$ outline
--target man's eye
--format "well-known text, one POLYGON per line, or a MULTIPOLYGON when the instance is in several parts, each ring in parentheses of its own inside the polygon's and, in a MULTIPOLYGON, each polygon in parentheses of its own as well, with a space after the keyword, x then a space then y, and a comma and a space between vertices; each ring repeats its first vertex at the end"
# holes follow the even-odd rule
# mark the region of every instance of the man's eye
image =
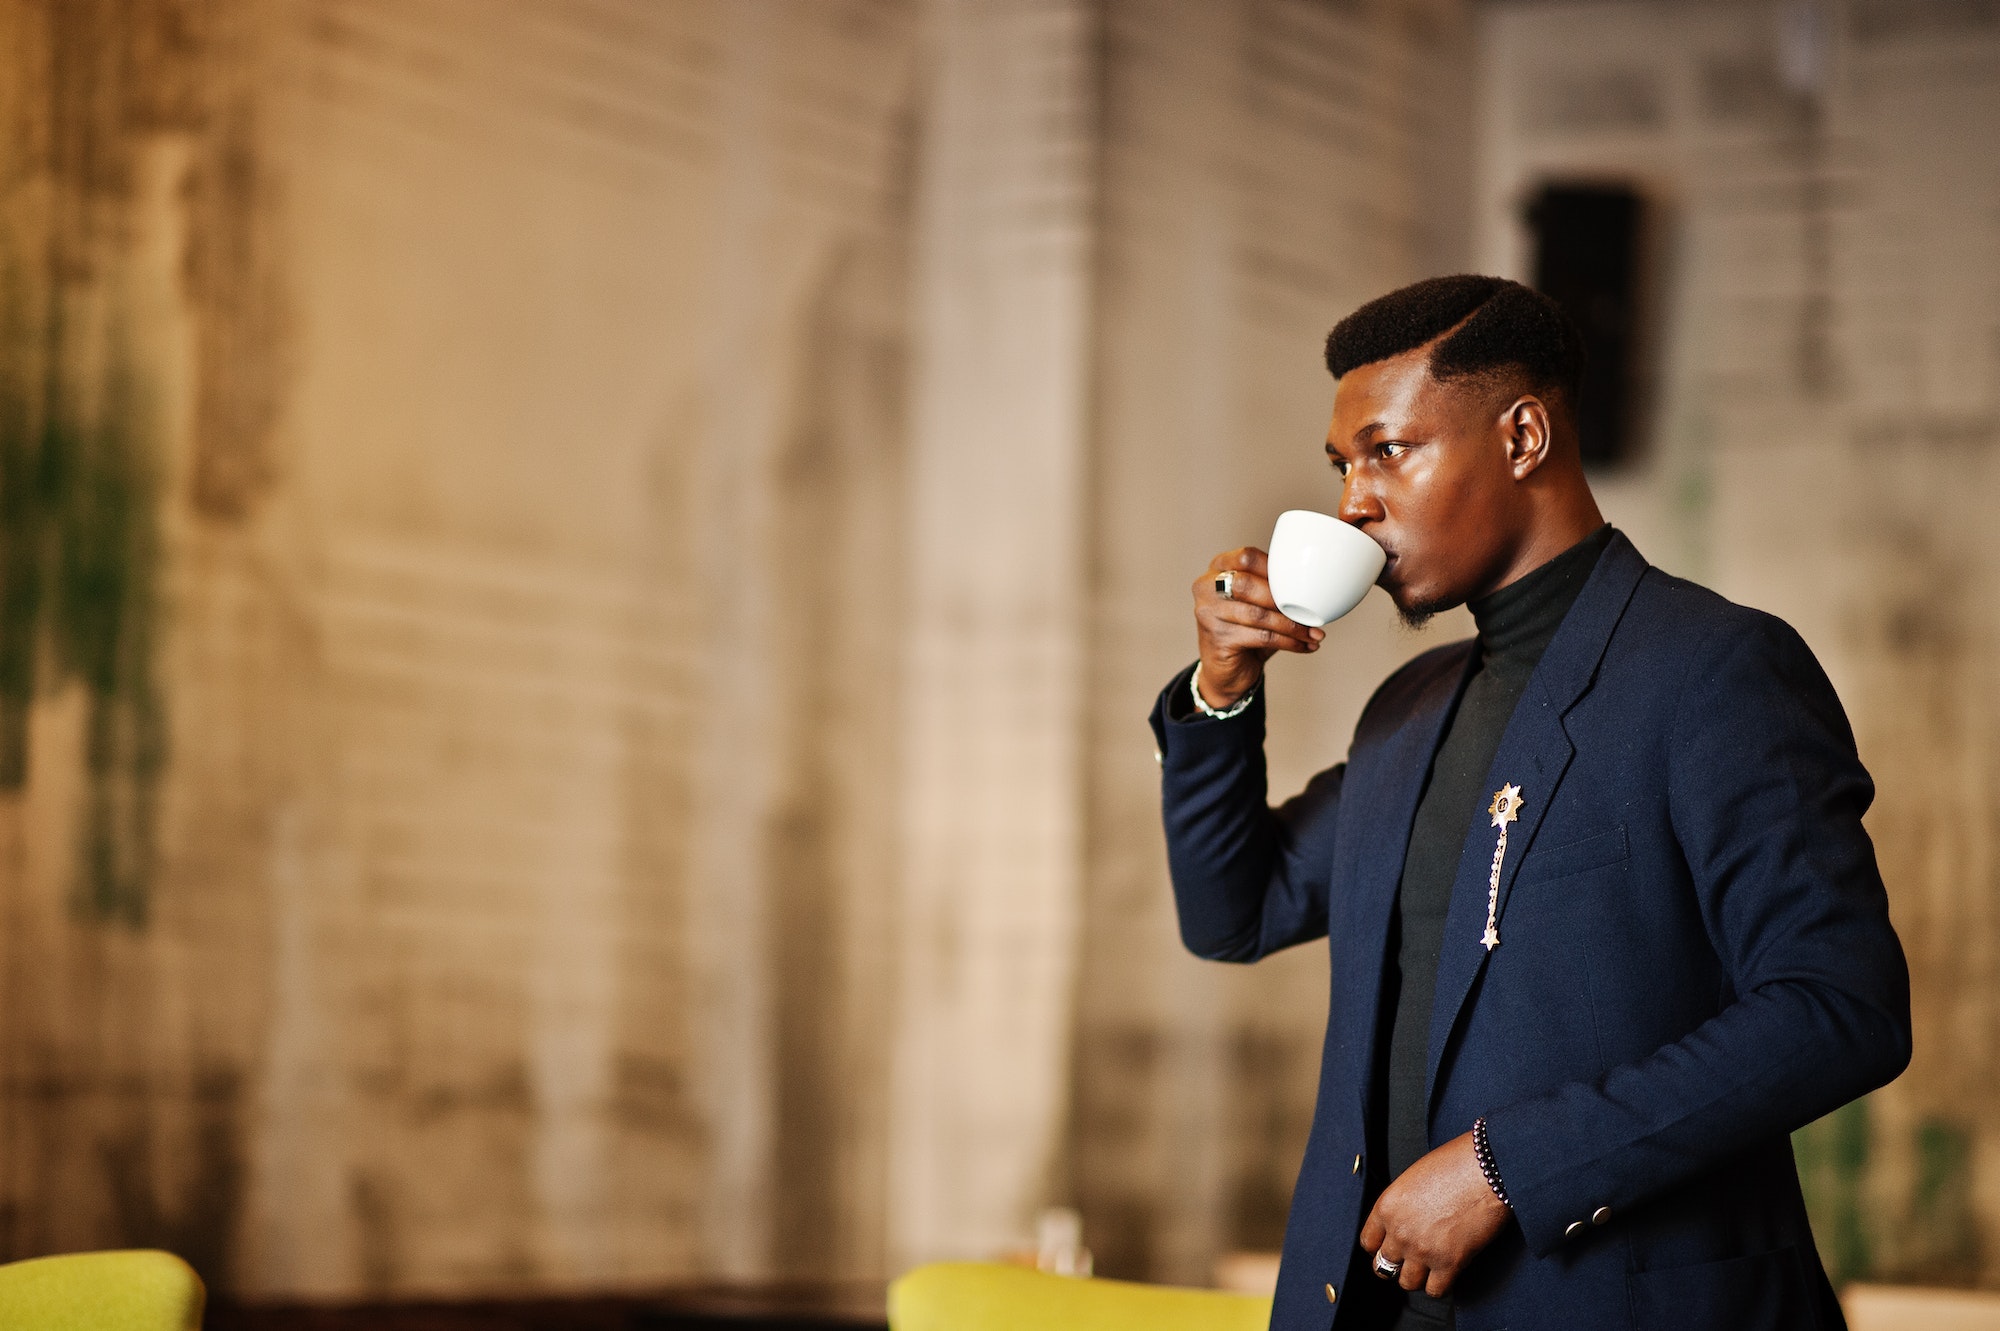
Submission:
POLYGON ((1387 442, 1380 445, 1380 453, 1386 458, 1393 458, 1407 451, 1408 446, 1402 443, 1392 442, 1387 442))
POLYGON ((1338 475, 1344 478, 1347 476, 1351 464, 1343 459, 1335 459, 1331 465, 1338 475))

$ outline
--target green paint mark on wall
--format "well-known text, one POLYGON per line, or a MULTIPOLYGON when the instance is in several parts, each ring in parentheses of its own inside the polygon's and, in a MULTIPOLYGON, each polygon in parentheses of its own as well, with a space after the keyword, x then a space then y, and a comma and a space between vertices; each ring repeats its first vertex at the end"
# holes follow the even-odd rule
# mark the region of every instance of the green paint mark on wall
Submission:
POLYGON ((1975 1285, 1980 1271, 1980 1234, 1972 1190, 1973 1133, 1963 1122, 1935 1116, 1922 1119, 1911 1129, 1908 1176, 1894 1170, 1878 1178, 1885 1163, 1865 1099, 1847 1106, 1793 1134, 1793 1144, 1815 1237, 1823 1260, 1835 1284, 1867 1279, 1950 1286, 1975 1285))
POLYGON ((84 917, 144 926, 152 866, 155 791, 164 762, 164 727, 153 669, 159 541, 148 410, 134 370, 114 334, 103 371, 87 375, 68 366, 59 306, 38 311, 17 266, 0 267, 0 790, 20 790, 29 778, 31 716, 36 700, 73 684, 83 688, 87 712, 83 759, 87 780, 74 904, 84 917))
POLYGON ((1979 1245, 1972 1190, 1972 1133, 1965 1124, 1934 1116, 1918 1122, 1913 1134, 1915 1170, 1910 1217, 1902 1229, 1909 1250, 1898 1277, 1951 1285, 1974 1284, 1979 1272, 1979 1245))
POLYGON ((1814 1234, 1823 1261, 1835 1285, 1867 1278, 1874 1272, 1874 1250, 1863 1193, 1872 1145, 1868 1104, 1865 1099, 1852 1102, 1793 1134, 1793 1146, 1814 1234))

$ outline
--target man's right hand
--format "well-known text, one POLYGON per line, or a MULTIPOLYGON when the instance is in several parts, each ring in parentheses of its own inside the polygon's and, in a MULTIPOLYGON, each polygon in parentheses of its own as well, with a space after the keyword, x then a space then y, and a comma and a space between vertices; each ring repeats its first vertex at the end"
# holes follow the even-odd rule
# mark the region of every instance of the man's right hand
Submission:
POLYGON ((1256 685, 1270 656, 1277 651, 1314 652, 1325 636, 1323 629, 1300 625, 1277 610, 1267 579, 1267 559, 1265 551, 1248 546, 1217 555, 1193 586, 1201 668, 1199 688, 1210 706, 1223 711, 1256 685), (1232 597, 1224 598, 1215 587, 1220 574, 1233 572, 1232 597))

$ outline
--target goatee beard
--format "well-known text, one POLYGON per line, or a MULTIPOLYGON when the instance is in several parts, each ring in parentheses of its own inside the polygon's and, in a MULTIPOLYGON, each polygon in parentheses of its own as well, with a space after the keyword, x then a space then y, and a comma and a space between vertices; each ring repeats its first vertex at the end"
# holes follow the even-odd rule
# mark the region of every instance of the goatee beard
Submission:
POLYGON ((1437 613, 1453 608, 1457 602, 1446 600, 1419 602, 1406 607, 1398 605, 1397 612, 1400 620, 1405 629, 1413 632, 1423 630, 1437 613))

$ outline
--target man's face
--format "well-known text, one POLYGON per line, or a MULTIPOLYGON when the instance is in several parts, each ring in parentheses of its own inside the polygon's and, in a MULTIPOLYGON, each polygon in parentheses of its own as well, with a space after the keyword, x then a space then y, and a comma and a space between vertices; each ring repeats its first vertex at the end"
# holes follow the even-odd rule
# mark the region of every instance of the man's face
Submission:
POLYGON ((1512 401, 1473 381, 1439 382, 1427 372, 1428 349, 1420 349, 1352 370, 1340 380, 1327 445, 1328 458, 1344 480, 1338 517, 1368 532, 1390 555, 1379 581, 1407 619, 1416 620, 1483 594, 1502 573, 1523 515, 1509 462, 1506 410, 1512 401))

